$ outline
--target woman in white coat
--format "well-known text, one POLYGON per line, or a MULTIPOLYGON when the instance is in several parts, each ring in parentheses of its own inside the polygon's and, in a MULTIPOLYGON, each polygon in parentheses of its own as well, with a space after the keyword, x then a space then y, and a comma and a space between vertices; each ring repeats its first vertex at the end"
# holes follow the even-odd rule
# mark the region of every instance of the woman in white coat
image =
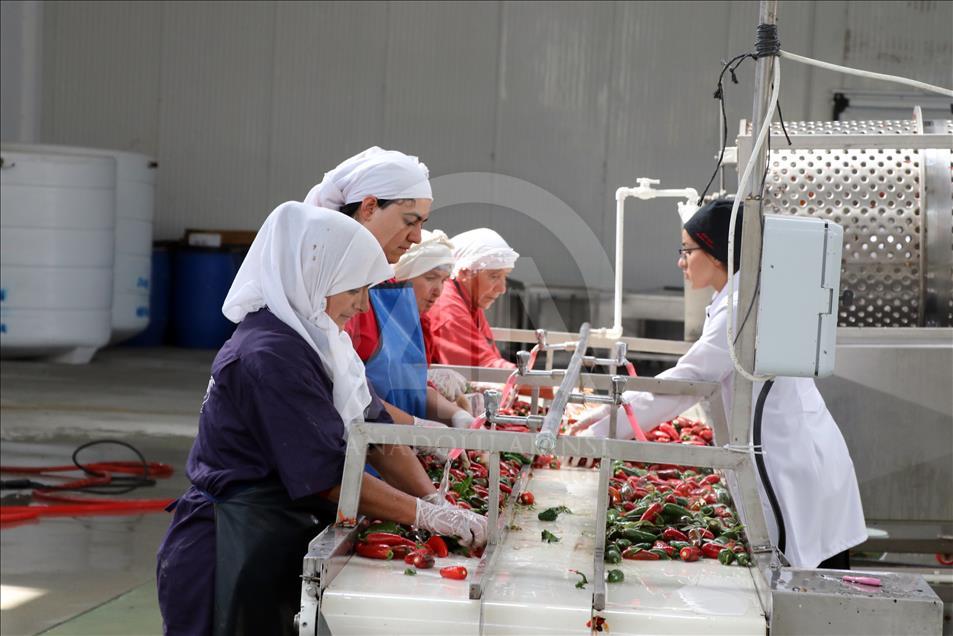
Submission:
MULTIPOLYGON (((811 378, 776 378, 764 405, 762 424, 763 456, 771 486, 777 498, 784 526, 784 546, 778 545, 779 529, 762 485, 758 485, 771 538, 794 567, 849 569, 848 549, 866 540, 866 529, 855 473, 845 441, 811 378)), ((678 263, 692 289, 715 288, 701 337, 673 368, 659 374, 658 378, 720 382, 726 410, 730 413, 734 370, 728 351, 727 328, 728 232, 731 201, 720 200, 703 207, 684 225, 678 263)), ((676 416, 691 407, 697 401, 690 396, 662 395, 631 391, 624 394, 625 401, 632 405, 640 427, 647 430, 676 416)), ((581 419, 572 430, 576 435, 605 437, 608 433, 607 406, 581 419)), ((739 263, 741 218, 736 221, 735 263, 739 263)), ((627 438, 634 436, 628 426, 618 426, 619 436, 627 438)), ((755 383, 753 396, 758 397, 762 383, 755 383)), ((736 272, 734 288, 738 289, 736 272)))

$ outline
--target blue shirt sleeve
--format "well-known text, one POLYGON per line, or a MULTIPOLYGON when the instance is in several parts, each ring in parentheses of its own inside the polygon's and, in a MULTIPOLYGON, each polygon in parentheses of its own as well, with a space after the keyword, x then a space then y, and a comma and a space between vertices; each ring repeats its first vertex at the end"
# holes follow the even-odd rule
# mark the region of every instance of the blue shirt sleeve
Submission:
POLYGON ((263 450, 270 458, 274 469, 293 499, 325 491, 340 483, 343 473, 346 446, 343 421, 334 406, 330 383, 306 367, 267 352, 260 352, 242 359, 242 373, 246 406, 252 411, 250 421, 255 422, 255 433, 263 450))

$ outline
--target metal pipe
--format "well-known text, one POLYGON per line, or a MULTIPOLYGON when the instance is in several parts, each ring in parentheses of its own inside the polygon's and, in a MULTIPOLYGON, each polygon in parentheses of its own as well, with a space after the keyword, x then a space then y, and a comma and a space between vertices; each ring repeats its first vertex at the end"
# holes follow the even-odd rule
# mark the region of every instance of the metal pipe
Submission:
MULTIPOLYGON (((746 196, 743 223, 739 289, 737 306, 742 314, 756 300, 755 292, 760 273, 762 243, 761 228, 761 186, 765 171, 768 144, 764 144, 749 160, 754 162, 754 170, 747 191, 738 190, 738 196, 746 196)), ((767 569, 778 561, 772 548, 757 486, 758 482, 752 454, 747 452, 737 470, 737 480, 740 491, 741 507, 744 511, 746 530, 750 543, 754 549, 758 575, 753 577, 762 607, 767 616, 771 616, 771 598, 766 586, 767 569), (766 548, 768 552, 758 552, 760 548, 766 548)), ((753 383, 739 373, 734 373, 734 380, 730 427, 731 445, 738 448, 746 448, 750 446, 753 383)), ((777 63, 776 58, 769 56, 756 59, 753 104, 753 137, 763 124, 769 107, 773 65, 777 63)), ((757 331, 757 311, 752 311, 739 336, 738 359, 743 368, 753 369, 757 331)), ((760 0, 759 25, 772 25, 777 23, 778 0, 760 0)))
POLYGON ((556 438, 566 405, 580 374, 584 354, 588 344, 590 329, 589 323, 583 323, 580 329, 578 342, 565 373, 544 420, 543 425, 536 438, 536 446, 540 454, 550 454, 554 447, 556 438))

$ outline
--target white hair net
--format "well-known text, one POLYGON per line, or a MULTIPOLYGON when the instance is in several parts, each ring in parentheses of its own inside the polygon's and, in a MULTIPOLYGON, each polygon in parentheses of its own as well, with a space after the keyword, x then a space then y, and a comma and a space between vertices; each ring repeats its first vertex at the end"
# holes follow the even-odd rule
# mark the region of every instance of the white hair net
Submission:
POLYGON ((439 230, 431 231, 423 230, 421 234, 421 242, 413 246, 405 252, 394 266, 396 280, 407 280, 421 275, 437 267, 445 267, 449 270, 454 263, 453 246, 445 233, 439 230))
POLYGON ((304 200, 308 204, 338 210, 346 204, 361 201, 368 195, 384 199, 432 199, 428 168, 414 156, 409 156, 398 151, 386 150, 374 146, 346 160, 325 174, 322 182, 313 187, 304 200))
POLYGON ((454 246, 454 254, 456 261, 451 275, 455 279, 461 270, 477 271, 487 269, 501 269, 512 268, 519 256, 498 233, 488 228, 478 228, 454 236, 451 240, 454 246))

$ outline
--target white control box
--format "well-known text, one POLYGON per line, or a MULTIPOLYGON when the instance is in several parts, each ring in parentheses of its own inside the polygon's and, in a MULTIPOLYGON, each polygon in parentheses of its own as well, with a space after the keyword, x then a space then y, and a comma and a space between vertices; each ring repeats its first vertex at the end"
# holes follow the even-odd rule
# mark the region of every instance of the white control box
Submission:
POLYGON ((834 372, 835 351, 843 235, 843 228, 838 224, 818 218, 780 215, 765 215, 758 310, 755 364, 755 374, 825 378, 834 372))

